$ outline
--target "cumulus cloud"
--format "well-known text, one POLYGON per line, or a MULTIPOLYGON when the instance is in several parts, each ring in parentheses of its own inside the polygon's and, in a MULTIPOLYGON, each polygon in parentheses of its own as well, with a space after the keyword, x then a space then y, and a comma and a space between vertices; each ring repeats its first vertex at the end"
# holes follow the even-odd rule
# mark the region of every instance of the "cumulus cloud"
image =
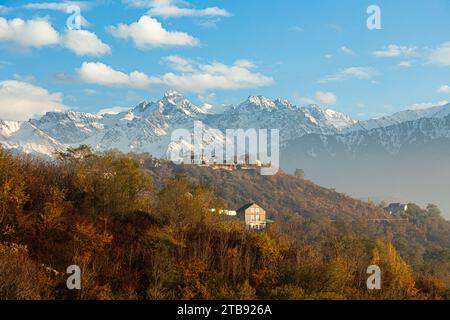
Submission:
POLYGON ((438 107, 443 106, 449 103, 449 101, 445 100, 441 100, 443 101, 435 102, 430 102, 418 103, 410 105, 404 108, 407 110, 417 110, 428 109, 434 107, 438 107))
POLYGON ((0 41, 16 44, 21 47, 35 47, 37 48, 45 46, 58 44, 60 40, 58 33, 46 19, 39 19, 24 20, 17 18, 10 20, 0 17, 0 41))
POLYGON ((294 95, 294 99, 297 104, 303 105, 308 104, 306 105, 317 104, 330 105, 336 103, 338 98, 335 94, 331 92, 327 92, 317 91, 315 94, 314 98, 297 94, 294 95))
POLYGON ((100 56, 111 53, 111 48, 100 40, 95 33, 84 30, 67 30, 63 38, 62 42, 65 47, 71 50, 76 54, 80 56, 88 55, 93 56, 100 56))
POLYGON ((400 56, 410 56, 416 54, 416 52, 417 48, 415 47, 401 46, 393 44, 391 44, 381 50, 379 50, 372 52, 372 55, 379 58, 399 57, 400 56))
POLYGON ((155 19, 148 16, 142 16, 138 21, 128 25, 122 23, 116 26, 109 26, 107 29, 111 35, 117 38, 124 39, 131 39, 139 49, 143 49, 168 46, 195 46, 199 44, 199 40, 197 38, 193 37, 186 33, 175 31, 169 31, 165 29, 160 22, 155 19))
POLYGON ((413 63, 413 61, 411 60, 403 60, 405 61, 401 61, 398 65, 399 67, 404 68, 408 68, 412 67, 413 63))
POLYGON ((345 46, 341 46, 339 49, 339 52, 349 55, 354 56, 356 55, 354 51, 349 48, 345 46))
POLYGON ((327 92, 317 91, 315 95, 316 99, 323 104, 329 105, 330 104, 335 104, 337 101, 337 97, 334 93, 330 92, 327 92))
POLYGON ((35 77, 32 75, 26 75, 14 74, 13 76, 15 80, 21 81, 23 82, 27 82, 31 83, 31 82, 35 81, 35 77))
POLYGON ((49 111, 63 111, 69 108, 62 103, 63 97, 61 93, 50 93, 45 89, 28 83, 15 80, 6 80, 0 82, 0 118, 2 119, 24 121, 36 116, 40 116, 49 111))
POLYGON ((59 34, 52 26, 48 20, 44 19, 38 19, 24 20, 17 18, 10 21, 0 17, 0 42, 11 43, 22 48, 36 48, 53 45, 59 45, 65 47, 80 56, 86 55, 97 56, 101 56, 105 54, 109 54, 111 51, 110 47, 102 42, 95 33, 84 30, 68 30, 63 34, 59 34))
POLYGON ((312 98, 305 96, 303 96, 299 94, 294 94, 293 98, 296 103, 300 105, 306 105, 317 104, 316 101, 312 98))
POLYGON ((429 56, 429 61, 432 63, 437 65, 448 66, 450 65, 450 41, 443 44, 439 47, 437 49, 433 50, 429 56))
POLYGON ((163 59, 169 66, 171 69, 182 72, 194 72, 194 68, 191 62, 191 61, 188 60, 179 56, 173 55, 172 56, 168 56, 163 59))
POLYGON ((84 1, 64 1, 60 2, 52 2, 32 3, 28 3, 22 6, 26 9, 39 10, 47 10, 62 11, 66 12, 67 8, 71 6, 77 6, 81 9, 86 10, 90 8, 90 4, 88 2, 84 1))
POLYGON ((77 70, 77 74, 81 81, 88 83, 101 85, 108 86, 128 86, 142 88, 149 86, 152 82, 152 79, 143 73, 138 71, 134 71, 128 74, 120 71, 115 70, 109 66, 105 64, 98 62, 97 63, 91 62, 84 62, 81 67, 77 70))
POLYGON ((208 64, 202 64, 187 60, 181 57, 175 56, 171 56, 163 60, 168 62, 168 66, 174 70, 182 73, 169 72, 161 75, 153 76, 149 76, 144 73, 137 71, 129 73, 118 71, 102 63, 84 62, 81 67, 77 70, 77 74, 80 80, 87 83, 109 86, 125 86, 148 89, 155 85, 159 85, 180 90, 186 92, 202 93, 211 90, 226 90, 246 88, 252 88, 270 85, 273 83, 273 79, 260 73, 254 72, 248 66, 244 66, 241 59, 231 65, 215 62, 208 64))
POLYGON ((184 91, 195 92, 204 92, 204 91, 217 89, 224 90, 246 88, 250 88, 270 85, 274 81, 270 78, 258 73, 253 73, 247 69, 236 66, 229 66, 219 63, 212 64, 203 66, 198 72, 185 75, 179 75, 172 73, 168 73, 162 76, 162 80, 167 86, 176 88, 184 91))
POLYGON ((443 85, 441 86, 437 89, 438 94, 439 93, 443 93, 446 94, 450 93, 450 86, 448 85, 443 85))
POLYGON ((151 16, 156 16, 164 18, 173 18, 185 16, 208 17, 226 17, 231 15, 227 10, 217 7, 218 6, 203 8, 205 9, 198 9, 189 7, 189 3, 185 1, 181 2, 188 6, 181 7, 176 4, 181 1, 165 0, 124 0, 123 2, 131 6, 136 7, 145 8, 149 8, 148 14, 151 16))
POLYGON ((334 74, 328 75, 318 81, 320 83, 325 83, 334 81, 338 81, 350 78, 365 79, 371 78, 378 74, 376 70, 374 68, 368 67, 352 67, 341 70, 334 74))

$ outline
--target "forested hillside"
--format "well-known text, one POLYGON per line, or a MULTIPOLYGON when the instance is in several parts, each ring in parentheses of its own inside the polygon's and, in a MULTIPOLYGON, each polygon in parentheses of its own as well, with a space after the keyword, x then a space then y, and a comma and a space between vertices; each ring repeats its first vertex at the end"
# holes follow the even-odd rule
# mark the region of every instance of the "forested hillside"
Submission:
POLYGON ((113 151, 95 155, 85 146, 59 155, 59 161, 53 162, 14 156, 0 149, 0 299, 323 299, 450 299, 450 223, 444 220, 435 206, 422 209, 412 204, 406 213, 398 217, 387 216, 378 205, 358 201, 329 189, 322 188, 303 178, 300 172, 296 175, 279 174, 267 177, 251 171, 220 171, 205 167, 179 166, 143 155, 124 155, 113 151), (265 232, 248 231, 237 218, 213 215, 210 208, 236 209, 249 201, 257 201, 274 221, 265 232), (369 292, 366 287, 366 269, 371 264, 378 264, 382 271, 382 290, 369 292), (71 291, 66 288, 66 267, 74 263, 82 268, 82 289, 71 291))

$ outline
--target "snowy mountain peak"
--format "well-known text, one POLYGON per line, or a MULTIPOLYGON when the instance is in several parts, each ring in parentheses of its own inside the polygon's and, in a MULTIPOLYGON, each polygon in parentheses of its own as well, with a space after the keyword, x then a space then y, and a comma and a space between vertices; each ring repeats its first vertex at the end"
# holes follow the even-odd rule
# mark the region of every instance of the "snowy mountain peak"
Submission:
POLYGON ((182 101, 186 99, 182 94, 178 92, 173 90, 170 90, 165 92, 164 97, 162 100, 166 101, 172 104, 178 104, 182 101))
POLYGON ((260 95, 252 95, 236 107, 222 107, 220 112, 210 113, 211 105, 198 106, 192 103, 180 93, 172 90, 166 92, 162 98, 154 102, 143 101, 133 109, 114 115, 97 115, 79 112, 49 112, 40 118, 22 122, 0 121, 0 143, 9 148, 49 155, 53 153, 52 149, 89 144, 96 150, 105 150, 116 148, 125 152, 150 152, 156 156, 163 156, 167 150, 172 131, 178 128, 192 128, 194 121, 200 120, 209 127, 223 130, 235 128, 247 129, 252 128, 280 128, 280 140, 285 142, 311 134, 317 134, 329 136, 386 127, 413 120, 427 118, 443 118, 450 115, 450 104, 442 105, 433 108, 405 111, 380 119, 357 122, 345 114, 313 104, 305 107, 297 107, 285 99, 272 100, 260 95))
POLYGON ((289 100, 280 98, 277 98, 275 101, 276 106, 281 107, 285 107, 290 109, 295 107, 294 106, 289 100))
POLYGON ((146 110, 147 108, 147 107, 152 103, 146 100, 144 100, 144 101, 137 105, 134 110, 139 111, 137 112, 142 112, 146 110))
POLYGON ((6 121, 0 120, 0 136, 7 137, 11 136, 13 134, 20 129, 21 123, 20 121, 6 121))
POLYGON ((259 108, 268 109, 272 109, 276 108, 276 106, 275 102, 270 99, 260 95, 258 96, 249 96, 245 102, 240 105, 242 107, 246 107, 250 106, 259 108))
POLYGON ((306 115, 312 122, 317 124, 321 123, 330 125, 339 130, 352 125, 356 123, 352 118, 344 114, 334 110, 328 109, 323 109, 319 106, 315 104, 310 105, 302 108, 306 115))
POLYGON ((177 110, 184 112, 186 115, 190 116, 204 112, 202 108, 198 107, 190 102, 184 95, 174 90, 170 90, 165 93, 163 98, 158 101, 158 107, 161 113, 168 115, 177 110))

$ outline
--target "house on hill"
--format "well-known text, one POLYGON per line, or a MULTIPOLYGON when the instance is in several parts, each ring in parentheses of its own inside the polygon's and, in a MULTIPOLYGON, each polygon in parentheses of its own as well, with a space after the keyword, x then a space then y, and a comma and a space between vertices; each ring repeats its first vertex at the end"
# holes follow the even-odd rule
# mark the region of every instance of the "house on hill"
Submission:
POLYGON ((396 203, 392 203, 387 207, 383 209, 390 214, 404 213, 405 212, 408 210, 408 205, 406 204, 396 203))
POLYGON ((261 207, 257 204, 253 202, 245 205, 241 207, 241 208, 237 210, 237 215, 240 219, 244 221, 247 228, 252 229, 260 230, 266 228, 267 221, 266 216, 266 211, 261 207))

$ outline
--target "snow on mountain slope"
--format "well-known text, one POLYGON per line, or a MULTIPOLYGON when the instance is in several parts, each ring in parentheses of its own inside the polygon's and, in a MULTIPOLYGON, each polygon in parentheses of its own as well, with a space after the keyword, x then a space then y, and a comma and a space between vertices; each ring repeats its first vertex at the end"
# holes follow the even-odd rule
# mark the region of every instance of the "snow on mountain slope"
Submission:
POLYGON ((87 113, 73 112, 48 112, 38 120, 30 120, 31 123, 52 137, 53 137, 62 143, 76 143, 87 138, 104 129, 104 125, 101 122, 103 116, 99 116, 87 113))
POLYGON ((5 139, 9 137, 20 129, 21 123, 20 121, 6 121, 0 120, 0 136, 4 138, 5 139))
POLYGON ((15 152, 39 155, 51 158, 55 156, 55 152, 64 150, 68 146, 63 145, 29 122, 12 122, 0 121, 0 144, 7 149, 13 150, 15 152))
MULTIPOLYGON (((165 156, 168 150, 177 149, 177 143, 171 143, 171 135, 174 129, 183 128, 192 132, 195 121, 202 121, 207 128, 215 128, 224 132, 228 129, 280 129, 280 141, 282 145, 307 135, 318 134, 324 142, 328 136, 334 136, 338 139, 347 139, 342 143, 353 147, 363 143, 364 135, 358 131, 370 132, 371 139, 377 139, 380 145, 394 153, 406 140, 398 137, 409 137, 409 130, 419 130, 411 127, 403 126, 398 133, 383 129, 409 122, 413 122, 425 118, 443 119, 450 114, 450 104, 429 109, 403 111, 387 117, 358 122, 339 112, 314 105, 299 107, 284 99, 272 100, 263 96, 251 96, 241 104, 229 107, 220 113, 209 113, 204 106, 196 106, 178 92, 168 91, 160 100, 152 102, 144 101, 132 109, 120 113, 99 115, 77 112, 48 112, 39 119, 33 119, 27 122, 0 121, 0 142, 8 148, 30 153, 50 155, 53 149, 88 144, 96 150, 118 149, 124 152, 149 152, 157 156, 165 156)), ((436 132, 427 131, 422 133, 432 138, 442 137, 443 126, 436 122, 436 132)), ((210 141, 220 141, 220 137, 210 137, 210 141)))
POLYGON ((329 109, 325 109, 325 110, 321 108, 317 105, 310 105, 301 109, 311 117, 317 122, 328 125, 329 127, 333 127, 339 130, 355 124, 357 122, 350 117, 342 113, 329 109))
POLYGON ((149 152, 158 156, 164 156, 170 141, 172 131, 178 128, 184 128, 188 129, 192 128, 195 120, 201 120, 205 114, 201 109, 194 105, 182 95, 174 91, 170 91, 165 94, 163 98, 155 102, 149 102, 145 101, 137 106, 132 110, 114 115, 109 115, 102 120, 103 124, 103 130, 97 132, 83 141, 83 143, 91 145, 97 150, 104 150, 116 148, 124 152, 149 152))
POLYGON ((375 128, 386 127, 402 123, 404 122, 418 120, 422 118, 441 118, 445 117, 450 114, 450 103, 443 105, 437 106, 425 109, 409 110, 402 111, 395 113, 392 115, 386 116, 376 119, 372 119, 364 121, 360 121, 351 126, 344 129, 348 132, 358 130, 370 130, 375 128))
POLYGON ((261 129, 278 129, 280 132, 280 137, 281 143, 310 133, 331 134, 337 134, 342 128, 356 123, 352 119, 338 112, 330 110, 324 110, 317 106, 298 107, 283 99, 271 100, 262 96, 250 96, 246 101, 235 107, 228 110, 221 114, 208 117, 208 125, 212 127, 221 129, 223 131, 229 128, 241 128, 246 129, 250 128, 261 129))
POLYGON ((379 127, 369 130, 363 130, 353 131, 332 135, 324 135, 316 134, 306 135, 297 139, 288 142, 286 149, 296 150, 300 153, 307 153, 314 158, 321 157, 332 158, 338 156, 350 159, 363 156, 372 155, 388 155, 395 156, 405 149, 416 146, 422 146, 437 141, 442 140, 450 142, 450 114, 443 118, 439 117, 433 118, 421 118, 417 120, 402 122, 398 124, 384 127, 379 127))

